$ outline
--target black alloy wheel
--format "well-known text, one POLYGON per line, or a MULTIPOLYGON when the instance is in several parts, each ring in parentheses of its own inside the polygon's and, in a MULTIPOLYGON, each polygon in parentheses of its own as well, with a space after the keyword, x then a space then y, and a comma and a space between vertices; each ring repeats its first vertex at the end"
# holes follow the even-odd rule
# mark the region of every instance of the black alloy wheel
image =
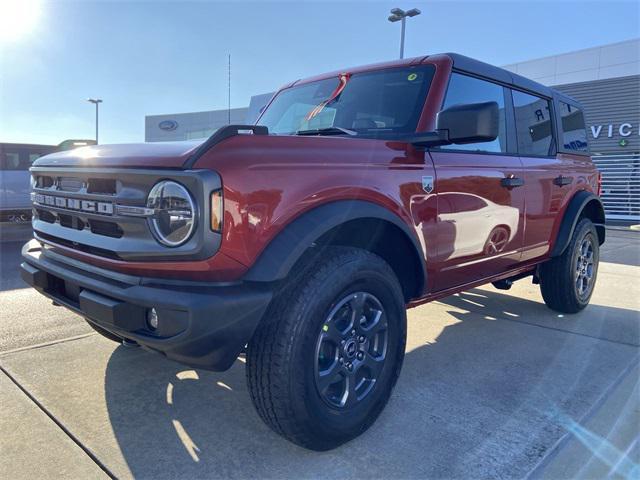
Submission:
POLYGON ((384 308, 378 299, 372 294, 360 291, 348 295, 337 303, 323 324, 316 343, 315 381, 318 392, 324 401, 333 408, 350 408, 367 397, 374 387, 386 360, 388 337, 387 321, 384 308))

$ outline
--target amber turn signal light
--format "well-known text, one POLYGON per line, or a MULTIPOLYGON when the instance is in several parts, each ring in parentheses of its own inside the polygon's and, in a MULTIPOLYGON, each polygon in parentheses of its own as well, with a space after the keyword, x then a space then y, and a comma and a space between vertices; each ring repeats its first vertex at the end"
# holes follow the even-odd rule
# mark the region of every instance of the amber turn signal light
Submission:
POLYGON ((222 232, 223 216, 223 204, 222 189, 212 191, 211 196, 211 215, 210 226, 212 231, 217 232, 222 232))

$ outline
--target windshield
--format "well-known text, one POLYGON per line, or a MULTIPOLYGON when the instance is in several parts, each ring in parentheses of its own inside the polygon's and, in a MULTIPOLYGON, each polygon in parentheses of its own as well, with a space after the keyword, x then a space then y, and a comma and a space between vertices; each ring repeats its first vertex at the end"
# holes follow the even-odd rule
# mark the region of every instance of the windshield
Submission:
POLYGON ((415 131, 434 72, 433 66, 424 65, 410 67, 396 68, 350 75, 344 74, 337 77, 308 83, 286 89, 279 93, 258 121, 259 125, 267 126, 270 133, 285 135, 305 131, 328 129, 335 127, 351 130, 359 134, 372 133, 405 133, 415 131))

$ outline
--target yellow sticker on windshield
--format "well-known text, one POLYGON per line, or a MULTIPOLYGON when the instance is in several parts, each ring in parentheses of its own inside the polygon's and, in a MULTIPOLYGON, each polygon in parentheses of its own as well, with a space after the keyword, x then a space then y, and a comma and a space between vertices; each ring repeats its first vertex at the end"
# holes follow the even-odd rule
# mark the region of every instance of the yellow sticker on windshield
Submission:
POLYGON ((410 81, 414 81, 418 76, 416 73, 412 73, 408 75, 407 79, 410 81))

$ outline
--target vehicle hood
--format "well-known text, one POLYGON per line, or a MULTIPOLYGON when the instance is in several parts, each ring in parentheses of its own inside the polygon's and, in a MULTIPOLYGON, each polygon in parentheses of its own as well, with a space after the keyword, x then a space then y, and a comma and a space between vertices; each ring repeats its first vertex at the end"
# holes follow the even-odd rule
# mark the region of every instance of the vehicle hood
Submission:
POLYGON ((66 151, 53 153, 42 157, 36 160, 33 165, 39 167, 99 167, 108 168, 113 167, 146 168, 150 167, 165 168, 181 168, 184 163, 206 139, 189 141, 122 144, 88 146, 66 151))

